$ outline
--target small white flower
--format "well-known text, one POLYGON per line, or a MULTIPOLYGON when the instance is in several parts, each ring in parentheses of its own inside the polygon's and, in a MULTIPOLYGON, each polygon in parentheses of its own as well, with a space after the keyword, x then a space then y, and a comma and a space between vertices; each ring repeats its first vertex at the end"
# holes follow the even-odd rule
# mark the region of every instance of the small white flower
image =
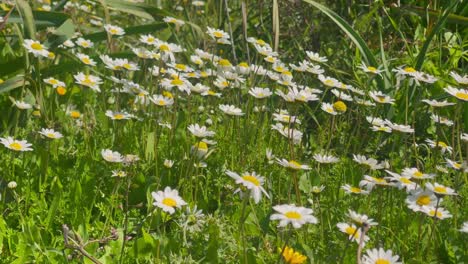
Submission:
POLYGON ((276 162, 280 165, 286 168, 288 168, 294 170, 309 170, 311 169, 308 165, 302 164, 294 160, 291 160, 289 161, 285 159, 282 159, 276 158, 276 162))
POLYGON ((105 25, 104 26, 105 30, 111 35, 116 35, 120 36, 125 34, 125 33, 124 29, 118 26, 107 24, 105 25))
POLYGON ((104 159, 105 160, 109 162, 116 163, 120 163, 124 161, 124 158, 119 152, 110 150, 111 149, 103 149, 101 152, 101 154, 104 159))
POLYGON ((327 62, 329 60, 324 56, 322 57, 318 54, 320 53, 315 53, 311 51, 306 51, 306 54, 309 59, 313 61, 323 63, 323 62, 327 62))
POLYGON ((165 159, 163 165, 167 168, 172 168, 172 167, 174 163, 174 161, 172 160, 165 159))
POLYGON ((168 213, 171 214, 175 213, 175 209, 177 208, 181 208, 183 206, 187 204, 179 195, 177 190, 173 190, 169 187, 165 187, 164 191, 151 192, 152 196, 155 201, 154 201, 153 205, 158 207, 162 209, 163 211, 168 213))
POLYGON ((212 137, 216 134, 215 133, 214 131, 209 131, 206 126, 201 126, 197 124, 193 124, 188 126, 188 130, 195 136, 201 138, 208 137, 212 137))
POLYGON ((255 88, 251 88, 248 93, 252 96, 258 99, 261 99, 266 98, 272 95, 273 94, 270 90, 269 88, 265 88, 253 87, 255 88))
POLYGON ((13 137, 8 137, 6 138, 0 138, 0 143, 4 145, 7 148, 16 151, 31 151, 34 150, 30 147, 33 145, 29 143, 25 140, 18 140, 11 138, 13 137))
POLYGON ((302 207, 298 207, 292 204, 285 204, 281 205, 277 205, 272 208, 279 213, 271 214, 270 220, 280 220, 278 227, 284 227, 290 223, 295 229, 299 228, 303 225, 309 223, 315 224, 319 221, 312 214, 313 210, 308 208, 302 207))
MULTIPOLYGON (((264 177, 258 175, 254 172, 244 172, 241 176, 233 171, 227 170, 225 173, 236 181, 236 185, 237 184, 241 185, 249 190, 250 190, 252 198, 254 199, 255 203, 259 203, 261 199, 262 193, 267 197, 269 198, 268 194, 262 186, 264 183, 264 177)), ((241 191, 241 189, 236 189, 235 193, 241 191)))
POLYGON ((374 249, 370 249, 366 251, 366 255, 364 255, 362 260, 362 264, 402 264, 402 262, 398 262, 399 256, 397 255, 393 255, 393 254, 392 250, 388 250, 386 251, 382 248, 376 249, 375 247, 374 249))
POLYGON ((38 133, 48 138, 53 139, 59 139, 63 137, 63 135, 59 132, 55 131, 52 129, 50 129, 42 128, 40 132, 38 133))
POLYGON ((241 109, 236 107, 233 105, 227 105, 221 104, 220 106, 219 104, 219 109, 223 111, 226 114, 236 116, 240 116, 244 115, 244 114, 241 109))

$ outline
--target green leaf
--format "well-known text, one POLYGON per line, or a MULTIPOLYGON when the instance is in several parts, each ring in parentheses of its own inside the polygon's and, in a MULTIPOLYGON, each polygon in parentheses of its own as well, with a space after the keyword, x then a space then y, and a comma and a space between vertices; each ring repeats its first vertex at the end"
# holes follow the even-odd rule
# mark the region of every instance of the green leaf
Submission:
MULTIPOLYGON (((64 23, 64 22, 71 18, 67 14, 59 12, 39 11, 31 11, 31 15, 33 19, 31 23, 41 30, 47 27, 57 27, 64 23)), ((7 23, 19 23, 24 24, 26 21, 22 18, 23 14, 21 11, 17 12, 18 11, 13 11, 7 21, 7 23)), ((2 16, 7 13, 4 12, 0 12, 2 16)))
POLYGON ((24 78, 24 76, 22 75, 18 75, 5 81, 1 84, 0 85, 0 94, 3 93, 10 91, 16 88, 21 87, 24 85, 29 85, 29 83, 27 80, 25 83, 24 78))
POLYGON ((126 1, 116 0, 106 0, 106 3, 109 9, 123 12, 144 18, 153 21, 157 19, 157 18, 161 18, 166 16, 170 16, 175 17, 174 15, 167 11, 147 4, 139 3, 131 3, 126 1))
MULTIPOLYGON (((17 8, 21 17, 24 27, 24 36, 29 38, 32 39, 36 39, 35 35, 36 33, 36 27, 34 18, 32 10, 30 6, 26 1, 22 0, 16 0, 17 6, 17 8)), ((10 17, 9 21, 12 18, 10 17)))
MULTIPOLYGON (((318 9, 327 16, 346 33, 347 36, 351 39, 362 54, 367 64, 371 66, 377 67, 378 65, 377 61, 371 51, 366 44, 362 37, 341 17, 333 11, 325 6, 320 4, 315 1, 311 0, 303 0, 310 4, 318 9)), ((382 78, 380 76, 376 78, 378 84, 382 89, 385 85, 382 78)))
MULTIPOLYGON (((155 31, 159 31, 168 27, 169 26, 165 23, 156 23, 152 24, 148 24, 135 26, 124 28, 125 32, 125 36, 130 35, 141 34, 150 33, 154 33, 155 31)), ((94 42, 106 40, 107 38, 107 32, 105 31, 99 31, 101 32, 91 33, 93 34, 84 35, 83 38, 88 39, 94 42)))

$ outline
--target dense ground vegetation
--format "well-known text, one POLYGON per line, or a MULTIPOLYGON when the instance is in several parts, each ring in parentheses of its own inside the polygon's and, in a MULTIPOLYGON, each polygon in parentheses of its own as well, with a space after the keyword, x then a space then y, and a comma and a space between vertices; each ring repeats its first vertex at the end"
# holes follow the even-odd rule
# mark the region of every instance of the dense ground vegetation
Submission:
POLYGON ((371 264, 418 263, 468 263, 467 158, 468 144, 467 1, 321 1, 303 0, 243 1, 221 0, 191 1, 86 0, 80 1, 18 0, 1 2, 0 9, 0 263, 356 263, 371 264))

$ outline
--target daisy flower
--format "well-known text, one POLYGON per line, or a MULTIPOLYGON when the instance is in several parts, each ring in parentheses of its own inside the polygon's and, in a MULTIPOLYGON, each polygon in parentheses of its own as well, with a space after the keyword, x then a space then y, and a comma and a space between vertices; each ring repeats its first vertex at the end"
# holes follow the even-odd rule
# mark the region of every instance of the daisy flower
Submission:
POLYGON ((185 24, 186 23, 182 20, 177 19, 173 17, 167 16, 163 18, 163 20, 164 22, 174 24, 178 26, 181 26, 185 24))
POLYGON ((422 102, 424 102, 433 107, 443 107, 448 106, 455 105, 455 103, 447 102, 447 100, 441 101, 433 100, 423 99, 422 102))
POLYGON ((214 131, 209 131, 206 126, 201 126, 197 124, 193 124, 188 126, 188 130, 195 136, 201 138, 208 137, 212 137, 216 134, 215 133, 214 131))
POLYGON ((107 116, 113 120, 127 120, 132 118, 134 116, 126 112, 114 112, 110 110, 107 110, 105 114, 107 116))
MULTIPOLYGON (((351 241, 355 241, 359 244, 361 239, 361 235, 362 233, 360 228, 353 224, 343 223, 338 223, 337 226, 340 231, 348 235, 348 239, 351 241)), ((363 239, 363 243, 365 244, 369 239, 369 237, 368 236, 364 236, 363 239)))
POLYGON ((235 191, 235 193, 240 192, 242 187, 246 188, 246 189, 250 190, 252 198, 254 199, 255 203, 259 203, 261 199, 262 193, 266 195, 265 196, 269 198, 268 194, 262 186, 264 183, 264 177, 258 175, 254 172, 244 172, 241 176, 233 171, 227 170, 225 173, 236 181, 236 184, 242 185, 243 186, 235 191))
POLYGON ((354 155, 353 153, 353 160, 358 163, 364 165, 368 166, 371 170, 379 170, 388 167, 386 162, 380 162, 373 158, 367 158, 366 156, 362 155, 354 155))
POLYGON ((314 154, 313 157, 316 161, 320 163, 327 164, 335 163, 339 162, 339 160, 338 158, 331 155, 321 154, 314 154))
POLYGON ((162 95, 154 95, 150 97, 149 96, 149 100, 158 106, 170 106, 174 103, 174 99, 172 98, 167 97, 162 95))
POLYGON ((408 125, 404 125, 393 123, 388 120, 385 120, 386 124, 393 130, 398 131, 404 133, 414 133, 414 129, 410 126, 408 125))
POLYGON ((328 103, 322 103, 321 105, 321 109, 326 112, 332 115, 337 115, 338 113, 335 109, 332 104, 328 103))
POLYGON ((362 188, 352 186, 348 184, 345 184, 345 185, 341 187, 347 194, 362 194, 366 195, 370 193, 368 190, 360 189, 362 188))
POLYGON ((439 147, 440 148, 442 153, 443 153, 447 152, 451 154, 453 149, 451 148, 453 147, 448 146, 445 142, 441 141, 436 142, 430 139, 426 139, 425 141, 431 148, 435 148, 439 147))
POLYGON ((289 161, 285 159, 282 159, 276 158, 276 162, 280 165, 286 168, 289 168, 295 170, 309 170, 311 169, 308 165, 302 164, 294 160, 291 160, 289 161))
POLYGON ((31 53, 36 57, 42 56, 43 57, 48 57, 49 53, 49 52, 44 45, 43 45, 38 41, 37 41, 30 39, 25 39, 23 45, 29 53, 31 53))
POLYGON ((318 77, 318 78, 325 86, 330 87, 336 87, 339 83, 339 81, 334 78, 328 77, 325 76, 320 74, 318 77))
POLYGON ((174 163, 174 161, 172 160, 165 159, 163 163, 163 165, 167 168, 172 168, 172 167, 174 163))
POLYGON ((111 149, 103 149, 101 152, 101 154, 104 159, 105 160, 109 162, 115 163, 119 163, 124 161, 124 159, 122 155, 119 152, 110 150, 111 149))
POLYGON ((7 148, 16 151, 22 151, 20 152, 26 151, 30 151, 34 150, 30 147, 33 145, 29 143, 25 140, 18 140, 12 138, 12 137, 9 137, 5 138, 0 138, 0 143, 4 145, 7 148))
POLYGON ((123 178, 127 176, 127 173, 125 171, 119 170, 113 170, 112 172, 112 176, 110 177, 114 177, 123 178))
POLYGON ((292 116, 285 110, 280 110, 280 112, 278 113, 273 113, 273 120, 284 123, 289 124, 301 124, 301 121, 299 120, 297 116, 292 116))
POLYGON ((380 91, 371 91, 369 94, 369 95, 375 102, 383 104, 394 104, 395 100, 389 96, 384 94, 380 91))
POLYGON ((434 174, 426 174, 422 172, 417 168, 404 168, 401 173, 402 176, 408 178, 419 179, 417 180, 426 179, 430 179, 434 177, 436 175, 434 174))
POLYGON ((49 129, 43 128, 38 133, 48 138, 53 139, 59 139, 63 137, 63 135, 59 132, 52 130, 54 129, 49 129))
POLYGON ((432 184, 434 183, 427 182, 425 185, 425 187, 429 190, 433 192, 437 195, 457 195, 457 194, 453 189, 437 183, 432 184))
POLYGON ((396 72, 397 76, 401 78, 401 77, 408 76, 413 76, 419 73, 417 70, 412 67, 410 67, 403 65, 404 66, 400 66, 395 69, 391 70, 394 72, 396 72))
POLYGON ((87 55, 86 55, 82 53, 77 53, 76 55, 80 60, 83 63, 87 65, 94 66, 96 65, 96 62, 87 55))
POLYGON ((306 54, 308 58, 312 61, 318 62, 321 63, 326 62, 329 60, 324 56, 322 57, 318 54, 320 53, 315 53, 311 51, 306 51, 306 54))
POLYGON ((258 99, 261 99, 269 97, 273 94, 270 90, 269 88, 265 88, 253 87, 255 88, 251 88, 248 93, 252 96, 258 99))
POLYGON ((451 168, 456 169, 454 170, 459 170, 463 168, 465 164, 462 164, 458 162, 450 160, 451 159, 446 158, 447 165, 451 168))
POLYGON ((464 89, 460 89, 449 86, 446 88, 444 88, 445 92, 446 92, 455 97, 458 99, 465 101, 468 101, 468 90, 464 89))
POLYGON ((32 109, 32 105, 23 101, 15 100, 14 99, 13 103, 16 107, 22 110, 32 109))
POLYGON ((459 231, 464 233, 468 233, 468 222, 464 222, 463 225, 459 231))
POLYGON ((90 48, 94 46, 93 42, 92 42, 89 40, 81 38, 78 38, 75 43, 79 46, 85 48, 90 48))
POLYGON ((431 118, 434 122, 449 126, 453 126, 454 122, 451 120, 445 117, 440 116, 435 114, 433 114, 432 113, 431 118))
POLYGON ((378 70, 377 68, 372 66, 368 66, 363 62, 361 62, 361 65, 357 67, 361 69, 365 72, 368 73, 369 73, 381 75, 382 71, 383 72, 382 70, 378 70))
POLYGON ((206 32, 208 35, 219 43, 219 41, 223 42, 223 44, 230 44, 229 39, 230 38, 229 34, 224 31, 219 29, 215 29, 210 27, 207 27, 207 31, 206 32), (226 43, 227 42, 229 43, 226 43))
POLYGON ((398 254, 394 256, 392 250, 389 250, 385 251, 385 250, 381 248, 377 249, 376 248, 367 250, 362 259, 362 264, 402 264, 402 262, 398 262, 399 258, 398 254))
POLYGON ((78 84, 88 87, 97 92, 99 92, 101 91, 99 87, 99 85, 103 83, 101 78, 96 76, 91 75, 82 73, 82 72, 77 73, 79 74, 74 75, 75 81, 78 84))
POLYGON ((422 208, 422 212, 431 217, 437 218, 441 220, 448 218, 450 218, 453 216, 447 210, 441 207, 427 206, 423 206, 422 208))
POLYGON ((48 84, 53 86, 54 88, 62 86, 63 87, 65 87, 65 83, 56 79, 52 77, 44 79, 43 80, 44 82, 48 84))
POLYGON ((349 209, 348 212, 347 216, 354 222, 360 226, 375 226, 379 224, 376 222, 374 222, 374 219, 368 217, 367 215, 363 214, 359 214, 354 211, 349 209))
POLYGON ((396 187, 401 190, 401 189, 405 188, 407 192, 408 191, 413 190, 416 188, 416 182, 415 184, 412 180, 411 182, 411 177, 404 177, 396 173, 392 172, 388 170, 385 170, 387 173, 391 175, 391 177, 386 177, 389 181, 394 182, 396 187))
POLYGON ((111 35, 116 35, 120 36, 125 34, 125 33, 124 29, 118 26, 107 24, 108 25, 104 25, 105 30, 111 35))
POLYGON ((313 210, 308 208, 302 207, 298 207, 292 204, 284 204, 282 205, 277 205, 272 208, 278 213, 276 213, 271 215, 270 220, 280 220, 278 227, 284 227, 290 223, 295 229, 299 228, 303 225, 309 223, 315 224, 319 221, 312 215, 313 210))
POLYGON ((422 211, 424 206, 435 206, 437 202, 437 198, 432 191, 425 190, 425 191, 421 189, 417 189, 412 191, 411 191, 410 195, 407 197, 405 201, 408 207, 412 210, 416 212, 422 211))
POLYGON ((457 73, 452 71, 451 73, 450 71, 450 76, 456 81, 460 84, 464 85, 468 85, 468 75, 464 74, 466 75, 462 76, 458 74, 457 73))
POLYGON ((181 208, 183 206, 187 204, 179 195, 177 190, 173 190, 169 187, 165 187, 164 191, 151 192, 152 196, 155 201, 154 201, 153 205, 160 208, 165 212, 171 214, 175 213, 175 209, 177 208, 181 208))
POLYGON ((280 134, 289 139, 293 139, 292 140, 294 144, 298 144, 302 141, 303 133, 300 131, 296 129, 294 129, 288 126, 284 126, 283 124, 279 123, 278 123, 271 126, 273 130, 277 130, 280 134))
POLYGON ((462 141, 468 142, 468 133, 461 133, 460 138, 462 141))
POLYGON ((241 109, 236 107, 233 105, 226 105, 222 104, 218 106, 220 110, 224 112, 226 114, 234 116, 240 116, 244 115, 244 114, 241 109))

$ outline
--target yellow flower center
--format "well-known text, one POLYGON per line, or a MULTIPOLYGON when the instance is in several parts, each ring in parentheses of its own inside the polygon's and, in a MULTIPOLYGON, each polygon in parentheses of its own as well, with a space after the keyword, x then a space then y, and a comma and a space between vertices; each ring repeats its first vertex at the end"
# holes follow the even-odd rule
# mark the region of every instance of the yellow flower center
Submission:
POLYGON ((334 86, 334 82, 335 81, 331 80, 328 79, 324 81, 324 84, 328 86, 334 86))
MULTIPOLYGON (((430 210, 429 215, 433 217, 434 216, 436 215, 436 211, 434 210, 430 210)), ((442 213, 439 211, 437 211, 437 217, 440 218, 442 217, 442 213)))
POLYGON ((47 133, 46 136, 50 138, 55 138, 56 137, 54 133, 47 133))
POLYGON ((223 33, 218 31, 216 31, 212 34, 217 38, 222 38, 223 37, 223 33))
POLYGON ((386 97, 384 96, 378 95, 376 96, 379 102, 385 102, 386 97))
POLYGON ((162 106, 166 105, 166 101, 162 99, 161 99, 157 101, 158 103, 158 105, 162 106))
POLYGON ((170 49, 168 45, 164 44, 163 44, 159 46, 159 49, 162 51, 166 52, 170 51, 170 49))
POLYGON ((226 67, 232 66, 232 64, 228 61, 230 60, 224 59, 220 59, 218 62, 219 65, 226 67))
POLYGON ((292 219, 300 219, 302 218, 301 214, 297 213, 299 212, 292 211, 288 211, 290 212, 287 212, 284 214, 287 218, 292 219))
POLYGON ((449 146, 447 144, 441 141, 440 141, 436 144, 442 148, 446 148, 449 146))
POLYGON ((351 187, 350 190, 351 192, 356 193, 361 193, 362 190, 359 188, 355 187, 351 187))
POLYGON ((379 260, 378 258, 375 262, 375 264, 390 264, 390 260, 389 262, 388 260, 379 258, 379 260))
POLYGON ((407 178, 400 178, 400 181, 403 183, 408 184, 413 183, 407 178))
POLYGON ((23 149, 22 145, 17 142, 14 142, 10 144, 9 147, 14 150, 18 151, 23 149))
POLYGON ((406 67, 405 66, 404 71, 408 73, 413 73, 417 71, 413 68, 411 67, 410 67, 406 67))
POLYGON ((345 233, 351 236, 354 236, 354 238, 358 238, 359 234, 358 236, 358 232, 355 231, 357 231, 356 228, 355 228, 351 226, 350 226, 345 229, 345 233))
POLYGON ((32 49, 37 50, 43 50, 43 46, 39 43, 32 43, 31 46, 32 49))
POLYGON ((176 69, 183 70, 183 71, 187 69, 187 66, 184 64, 176 64, 175 67, 176 69))
POLYGON ((424 176, 424 174, 422 172, 418 171, 417 171, 413 173, 413 177, 418 178, 420 178, 424 176))
POLYGON ((416 201, 416 203, 420 206, 429 205, 431 201, 430 197, 427 195, 423 195, 419 197, 418 197, 416 201))
POLYGON ((177 203, 174 199, 170 198, 164 198, 162 201, 163 204, 170 207, 174 207, 178 204, 177 203))
POLYGON ((256 42, 258 45, 263 46, 267 43, 266 42, 260 39, 259 38, 256 42))
POLYGON ((458 92, 454 95, 458 98, 464 100, 468 100, 468 94, 466 93, 458 92))
POLYGON ((83 42, 82 41, 81 46, 85 47, 89 47, 89 43, 87 42, 83 42))
POLYGON ((83 64, 84 63, 87 64, 91 64, 91 62, 89 58, 85 57, 82 59, 83 64))
POLYGON ((246 62, 242 62, 238 64, 239 67, 248 68, 249 66, 246 62))
POLYGON ((209 90, 208 92, 208 96, 209 95, 213 96, 216 95, 216 92, 215 92, 211 90, 209 90))
POLYGON ((156 40, 152 37, 148 37, 147 40, 147 42, 151 43, 155 41, 156 40))
POLYGON ((434 188, 434 192, 441 193, 447 193, 447 188, 443 186, 437 186, 434 188))
POLYGON ((172 80, 171 83, 173 85, 179 86, 184 84, 185 83, 181 80, 177 78, 177 79, 172 80))
POLYGON ((301 166, 301 164, 296 161, 292 160, 290 161, 289 162, 289 166, 294 169, 299 169, 301 166))
POLYGON ((55 79, 51 79, 50 81, 49 79, 49 84, 54 84, 52 85, 58 84, 58 81, 55 79))
POLYGON ((241 178, 244 180, 250 182, 256 186, 260 186, 260 181, 255 177, 251 175, 246 175, 241 178))
POLYGON ((378 70, 376 68, 372 66, 369 66, 367 67, 368 71, 372 72, 376 72, 378 70))
POLYGON ((54 59, 55 57, 55 53, 51 52, 48 52, 47 58, 48 57, 50 59, 54 59))
POLYGON ((204 142, 202 141, 198 143, 195 145, 199 150, 204 150, 204 151, 208 150, 208 145, 204 142))
POLYGON ((275 66, 275 71, 282 73, 285 69, 283 67, 279 66, 277 66, 276 68, 275 66))
POLYGON ((116 29, 111 29, 110 32, 112 34, 117 34, 118 32, 118 30, 116 29))
POLYGON ((91 80, 87 75, 86 78, 81 82, 85 85, 89 85, 90 86, 95 84, 95 82, 91 80))
POLYGON ((124 63, 122 66, 127 69, 131 69, 133 67, 128 63, 124 63))
POLYGON ((338 101, 333 104, 333 108, 337 111, 342 112, 346 112, 347 108, 347 107, 345 103, 341 101, 338 101))
POLYGON ((115 114, 113 115, 114 119, 120 120, 124 118, 124 115, 122 114, 115 114))

